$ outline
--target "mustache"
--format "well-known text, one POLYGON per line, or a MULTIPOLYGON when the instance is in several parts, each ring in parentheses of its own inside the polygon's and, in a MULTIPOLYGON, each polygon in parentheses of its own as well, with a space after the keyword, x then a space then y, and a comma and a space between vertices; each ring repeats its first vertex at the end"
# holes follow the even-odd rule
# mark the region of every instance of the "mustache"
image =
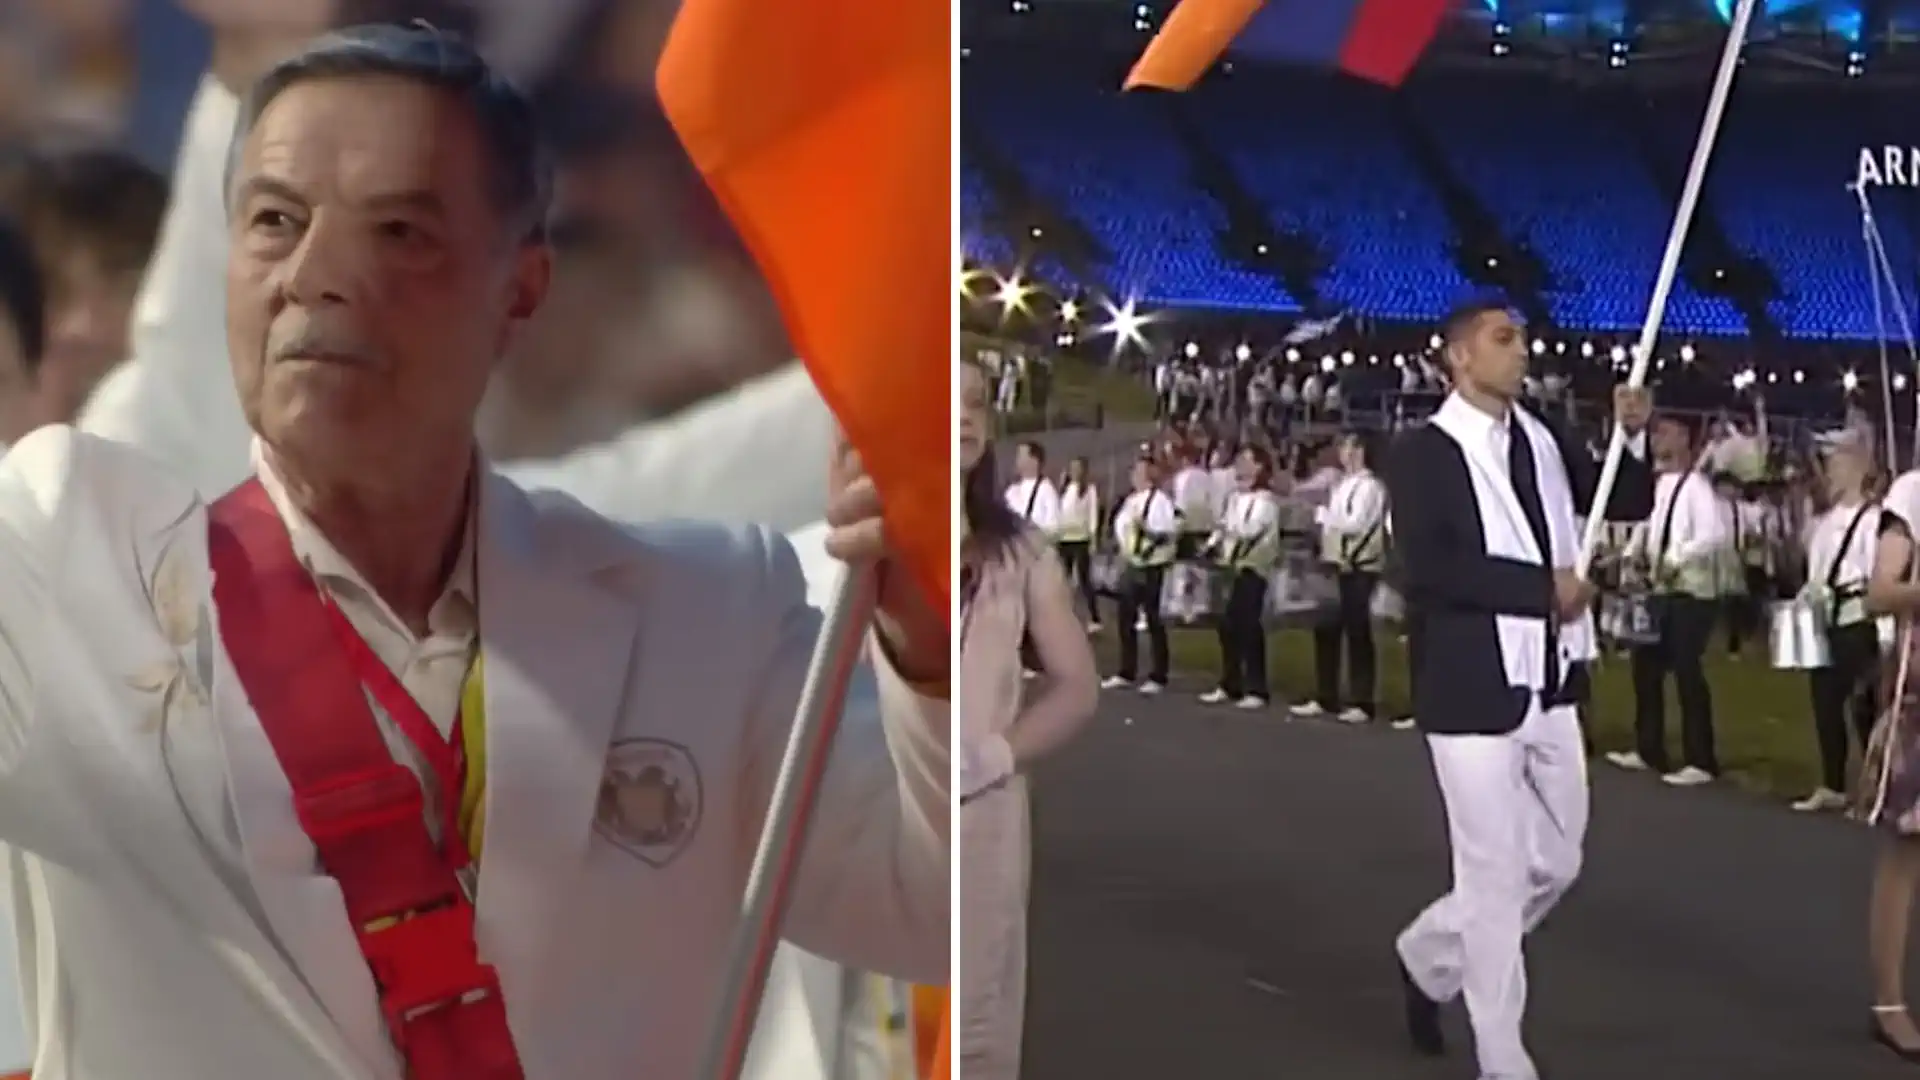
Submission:
POLYGON ((374 351, 367 341, 355 334, 316 323, 307 323, 285 331, 275 330, 269 334, 267 354, 271 362, 299 358, 362 362, 372 358, 374 351))

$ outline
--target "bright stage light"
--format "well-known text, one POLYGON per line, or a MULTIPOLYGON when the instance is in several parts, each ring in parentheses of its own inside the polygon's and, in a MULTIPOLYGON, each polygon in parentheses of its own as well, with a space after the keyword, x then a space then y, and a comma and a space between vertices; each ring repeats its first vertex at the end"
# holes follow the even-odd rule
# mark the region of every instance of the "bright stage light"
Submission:
POLYGON ((1288 347, 1285 352, 1285 358, 1288 363, 1298 363, 1301 359, 1301 355, 1300 350, 1296 347, 1288 347))
POLYGON ((1333 355, 1329 354, 1322 357, 1320 366, 1322 370, 1327 373, 1334 373, 1338 365, 1336 359, 1333 355))
POLYGON ((1190 340, 1185 343, 1183 350, 1184 355, 1189 359, 1197 359, 1200 353, 1200 346, 1195 342, 1190 340))
POLYGON ((1443 344, 1442 336, 1438 334, 1434 334, 1430 336, 1428 343, 1430 349, 1437 350, 1441 348, 1443 344))
POLYGON ((1248 361, 1251 357, 1252 351, 1249 345, 1242 343, 1237 345, 1234 351, 1234 355, 1236 360, 1243 363, 1248 361))
POLYGON ((1340 364, 1344 366, 1351 366, 1355 361, 1354 353, 1350 350, 1344 350, 1339 357, 1340 364))
POLYGON ((963 267, 959 279, 959 292, 962 299, 976 299, 974 288, 991 275, 984 269, 977 267, 968 268, 963 267))
POLYGON ((1609 355, 1611 362, 1616 365, 1625 364, 1627 357, 1627 351, 1622 345, 1616 345, 1611 348, 1609 355))
POLYGON ((1113 351, 1116 355, 1129 346, 1144 347, 1145 341, 1143 330, 1153 320, 1150 315, 1139 313, 1135 300, 1129 299, 1117 306, 1110 301, 1102 301, 1108 316, 1107 321, 1096 328, 1095 334, 1110 334, 1114 338, 1113 351))
POLYGON ((1895 392, 1903 392, 1907 389, 1908 383, 1908 379, 1906 374, 1898 373, 1893 376, 1892 385, 1895 392))
MULTIPOLYGON (((1850 393, 1856 390, 1859 384, 1859 378, 1856 372, 1849 370, 1842 372, 1841 381, 1844 390, 1850 393)), ((1796 373, 1796 381, 1798 381, 1798 373, 1796 373)))
POLYGON ((1017 271, 1014 275, 1000 280, 994 298, 1002 309, 1003 317, 1017 311, 1025 313, 1028 300, 1034 290, 1022 282, 1017 271))
POLYGON ((1682 345, 1679 351, 1679 358, 1684 363, 1691 363, 1695 360, 1696 352, 1691 343, 1682 345))
POLYGON ((1069 323, 1075 322, 1079 315, 1079 308, 1076 302, 1070 299, 1062 302, 1059 308, 1059 314, 1062 321, 1069 323))
POLYGON ((1546 351, 1547 346, 1544 340, 1536 338, 1531 341, 1531 351, 1535 356, 1543 355, 1546 351))
POLYGON ((1583 341, 1580 346, 1580 355, 1584 358, 1592 358, 1595 354, 1595 350, 1592 342, 1588 341, 1583 341))

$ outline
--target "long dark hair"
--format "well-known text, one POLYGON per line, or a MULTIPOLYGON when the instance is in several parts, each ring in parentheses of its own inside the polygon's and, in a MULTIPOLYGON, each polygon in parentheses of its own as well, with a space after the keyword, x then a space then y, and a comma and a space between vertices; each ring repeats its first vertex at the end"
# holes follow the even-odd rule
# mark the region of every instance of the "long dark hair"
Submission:
POLYGON ((965 516, 969 540, 983 563, 1005 557, 1010 546, 1023 532, 1026 523, 1006 504, 1000 489, 1000 477, 993 445, 989 443, 983 448, 980 458, 965 474, 962 490, 962 511, 965 516))

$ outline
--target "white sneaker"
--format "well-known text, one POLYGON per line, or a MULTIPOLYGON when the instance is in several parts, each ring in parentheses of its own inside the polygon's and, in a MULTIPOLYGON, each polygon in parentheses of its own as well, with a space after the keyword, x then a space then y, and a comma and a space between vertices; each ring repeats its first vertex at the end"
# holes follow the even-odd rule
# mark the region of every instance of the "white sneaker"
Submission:
POLYGON ((1417 721, 1415 717, 1410 715, 1395 720, 1391 722, 1391 729, 1397 731, 1411 731, 1417 729, 1417 721))
POLYGON ((1266 698, 1255 695, 1248 695, 1240 698, 1235 704, 1236 708, 1249 711, 1266 709, 1269 703, 1266 698))
POLYGON ((1326 715, 1326 711, 1317 701, 1308 701, 1290 706, 1289 711, 1293 717, 1305 719, 1318 718, 1326 715))
POLYGON ((1693 787, 1711 783, 1715 780, 1715 775, 1693 766, 1686 766, 1679 770, 1665 775, 1661 778, 1667 784, 1677 787, 1693 787))
POLYGON ((1628 771, 1647 771, 1649 767, 1642 757, 1636 752, 1628 751, 1612 751, 1605 755, 1607 761, 1615 766, 1628 771))
POLYGON ((1825 812, 1843 809, 1847 806, 1847 798, 1839 792, 1821 786, 1804 798, 1791 804, 1791 809, 1798 812, 1808 813, 1825 812))
POLYGON ((1228 701, 1229 695, 1223 690, 1217 688, 1199 695, 1199 701, 1204 704, 1218 704, 1228 701))
POLYGON ((1149 680, 1139 683, 1137 689, 1140 694, 1147 696, 1157 695, 1164 691, 1166 685, 1156 681, 1149 680))
POLYGON ((1103 679, 1100 685, 1104 689, 1117 689, 1127 687, 1132 685, 1132 681, 1117 675, 1112 675, 1103 679))
POLYGON ((1339 713, 1337 719, 1344 723, 1357 725, 1370 722, 1372 717, 1366 710, 1350 707, 1339 713))

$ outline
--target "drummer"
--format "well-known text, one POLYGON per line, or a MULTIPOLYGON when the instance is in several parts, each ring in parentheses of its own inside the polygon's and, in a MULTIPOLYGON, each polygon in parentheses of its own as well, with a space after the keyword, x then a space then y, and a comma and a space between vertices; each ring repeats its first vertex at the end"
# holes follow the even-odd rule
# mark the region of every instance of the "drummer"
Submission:
POLYGON ((1799 602, 1812 606, 1827 629, 1829 664, 1808 671, 1811 705, 1821 765, 1821 786, 1792 806, 1799 812, 1844 810, 1849 719, 1863 753, 1876 718, 1876 694, 1880 651, 1875 622, 1866 610, 1865 589, 1871 577, 1881 509, 1867 492, 1874 467, 1870 442, 1849 427, 1818 437, 1820 474, 1830 506, 1812 522, 1807 536, 1808 582, 1799 594, 1799 602))
POLYGON ((1266 652, 1267 642, 1264 619, 1269 581, 1279 553, 1280 499, 1271 489, 1271 459, 1263 448, 1249 444, 1235 458, 1235 489, 1221 516, 1219 525, 1206 548, 1230 581, 1226 604, 1219 620, 1220 678, 1217 687, 1200 697, 1205 704, 1232 702, 1241 710, 1266 709, 1270 698, 1266 652))

